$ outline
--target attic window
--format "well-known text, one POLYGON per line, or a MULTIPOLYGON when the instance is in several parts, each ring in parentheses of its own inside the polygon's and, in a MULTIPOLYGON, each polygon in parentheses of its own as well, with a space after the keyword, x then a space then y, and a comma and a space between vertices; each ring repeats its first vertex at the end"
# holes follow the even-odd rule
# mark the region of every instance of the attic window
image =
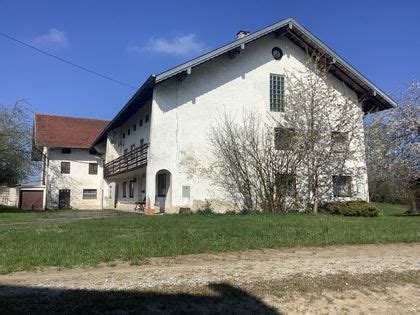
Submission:
POLYGON ((63 153, 61 154, 71 154, 71 149, 69 148, 62 148, 61 152, 63 153))
POLYGON ((282 50, 280 48, 276 47, 275 46, 272 50, 272 55, 275 60, 280 60, 282 58, 283 54, 282 50))

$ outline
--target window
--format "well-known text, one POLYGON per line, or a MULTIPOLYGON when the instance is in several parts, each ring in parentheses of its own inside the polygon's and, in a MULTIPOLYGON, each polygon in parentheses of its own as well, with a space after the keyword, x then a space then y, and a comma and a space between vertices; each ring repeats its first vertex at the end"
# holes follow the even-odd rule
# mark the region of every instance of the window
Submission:
POLYGON ((135 123, 133 126, 133 131, 136 131, 136 127, 137 127, 135 123))
POLYGON ((124 132, 122 136, 123 138, 124 140, 125 138, 125 134, 124 132))
POLYGON ((70 162, 61 162, 61 174, 70 174, 70 162))
POLYGON ((140 146, 143 146, 144 144, 144 139, 142 139, 144 138, 140 139, 140 146))
POLYGON ((296 194, 296 175, 294 174, 277 174, 275 179, 276 189, 277 193, 284 194, 288 196, 292 196, 296 194))
POLYGON ((90 148, 92 149, 89 149, 89 153, 90 155, 94 155, 98 153, 97 152, 94 148, 90 148))
POLYGON ((281 112, 285 111, 284 110, 284 76, 275 74, 270 74, 270 111, 281 112))
POLYGON ((62 148, 61 151, 62 154, 71 154, 71 149, 69 148, 62 148))
POLYGON ((97 199, 97 189, 83 189, 83 199, 97 199))
POLYGON ((293 129, 290 129, 278 127, 274 129, 274 141, 275 149, 278 150, 290 150, 295 132, 293 129))
POLYGON ((130 127, 127 131, 127 135, 130 135, 130 127))
POLYGON ((143 124, 143 120, 141 119, 140 118, 139 126, 141 127, 143 124))
POLYGON ((158 174, 157 183, 158 192, 157 190, 158 197, 165 197, 166 195, 167 178, 166 174, 158 174))
POLYGON ((282 58, 283 54, 282 50, 280 48, 276 47, 275 46, 272 50, 272 55, 275 60, 280 60, 282 58))
POLYGON ((190 198, 190 186, 182 186, 182 197, 185 198, 190 198))
POLYGON ((334 197, 350 197, 352 193, 351 190, 351 180, 352 180, 351 176, 333 176, 333 189, 334 197))
POLYGON ((145 118, 145 123, 149 122, 149 118, 150 118, 148 113, 147 115, 146 113, 145 118))
POLYGON ((98 174, 98 164, 96 163, 89 163, 89 174, 98 174))
POLYGON ((133 151, 135 148, 135 144, 132 144, 130 148, 130 151, 133 151))
POLYGON ((128 183, 124 182, 122 184, 122 193, 124 198, 128 195, 125 193, 127 193, 126 189, 127 191, 127 184, 128 183))
POLYGON ((129 183, 129 197, 132 198, 134 197, 134 183, 136 182, 135 178, 133 181, 132 179, 129 183))
POLYGON ((345 151, 348 139, 348 134, 343 132, 332 132, 331 135, 331 139, 332 143, 331 146, 333 151, 336 152, 343 152, 345 151))

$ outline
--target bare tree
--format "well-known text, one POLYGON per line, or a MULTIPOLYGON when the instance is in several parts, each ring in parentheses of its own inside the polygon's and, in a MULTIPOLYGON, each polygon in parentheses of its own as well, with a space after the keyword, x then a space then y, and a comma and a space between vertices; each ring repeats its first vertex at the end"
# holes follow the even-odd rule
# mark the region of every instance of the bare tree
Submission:
POLYGON ((404 91, 403 90, 397 98, 399 104, 397 108, 376 114, 365 122, 367 155, 370 195, 373 200, 391 202, 407 202, 412 200, 412 190, 410 189, 416 179, 420 177, 419 170, 419 130, 420 108, 420 82, 413 80, 404 91))
POLYGON ((23 101, 19 101, 11 106, 0 105, 0 184, 14 185, 24 180, 33 173, 34 169, 31 160, 32 125, 28 109, 24 105, 23 101))
POLYGON ((276 148, 275 135, 274 129, 264 123, 262 117, 255 112, 244 112, 240 118, 226 114, 221 117, 218 125, 213 128, 211 136, 211 141, 214 154, 217 158, 213 169, 217 170, 214 177, 217 184, 225 190, 235 205, 241 209, 275 212, 287 211, 296 206, 296 196, 293 183, 295 168, 299 161, 299 156, 276 148))
POLYGON ((311 56, 304 70, 286 73, 285 111, 263 117, 254 113, 245 113, 238 120, 236 116, 223 115, 217 126, 212 130, 211 140, 216 160, 215 167, 217 184, 227 191, 233 202, 243 208, 276 212, 300 208, 310 208, 317 214, 320 201, 334 197, 332 186, 335 176, 346 176, 358 177, 365 172, 363 137, 362 110, 357 104, 357 99, 352 98, 345 85, 333 80, 330 76, 329 70, 321 61, 321 57, 311 56))
POLYGON ((364 162, 363 131, 363 111, 359 106, 356 98, 352 96, 346 85, 334 79, 329 70, 329 66, 323 62, 322 56, 312 55, 304 70, 286 73, 286 112, 283 118, 276 121, 279 126, 293 130, 295 151, 303 158, 298 167, 299 176, 304 183, 306 196, 306 206, 311 207, 313 212, 317 214, 320 202, 333 199, 336 194, 333 189, 334 180, 338 176, 347 176, 351 181, 348 189, 354 189, 354 179, 358 180, 367 169, 364 162))

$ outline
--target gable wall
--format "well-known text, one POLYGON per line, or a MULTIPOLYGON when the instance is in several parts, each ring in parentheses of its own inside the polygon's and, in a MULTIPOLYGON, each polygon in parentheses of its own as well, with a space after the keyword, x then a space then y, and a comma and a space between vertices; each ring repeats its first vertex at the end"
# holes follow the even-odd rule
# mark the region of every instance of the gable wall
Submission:
POLYGON ((47 153, 48 157, 48 161, 46 187, 46 205, 47 209, 53 209, 58 208, 58 195, 60 189, 70 189, 70 204, 73 209, 101 209, 102 203, 102 185, 103 173, 102 162, 98 156, 89 154, 89 149, 72 149, 70 154, 61 154, 61 148, 49 148, 47 153), (83 189, 97 189, 97 199, 83 199, 83 189), (70 162, 70 174, 61 174, 61 161, 70 162), (98 174, 89 174, 89 163, 98 163, 98 174))
MULTIPOLYGON (((223 195, 211 184, 208 174, 212 172, 209 168, 212 158, 209 137, 212 126, 215 126, 224 112, 233 113, 240 121, 243 110, 257 112, 264 118, 269 111, 269 73, 283 74, 287 71, 296 71, 304 69, 307 58, 305 52, 284 37, 280 38, 271 35, 247 45, 235 59, 231 60, 225 55, 192 69, 192 73, 182 82, 173 78, 165 81, 155 87, 152 108, 152 128, 150 138, 149 161, 147 168, 147 194, 150 199, 154 201, 155 189, 155 173, 162 169, 168 169, 172 175, 172 206, 196 206, 205 199, 223 199, 223 195), (273 59, 271 51, 274 46, 280 47, 285 55, 279 62, 273 59), (191 195, 189 199, 181 197, 183 184, 191 187, 191 195)), ((343 86, 338 80, 332 79, 330 83, 336 87, 338 91, 344 92, 343 86)), ((357 96, 351 91, 347 91, 354 101, 357 107, 357 96)), ((272 114, 282 116, 281 112, 272 114)))

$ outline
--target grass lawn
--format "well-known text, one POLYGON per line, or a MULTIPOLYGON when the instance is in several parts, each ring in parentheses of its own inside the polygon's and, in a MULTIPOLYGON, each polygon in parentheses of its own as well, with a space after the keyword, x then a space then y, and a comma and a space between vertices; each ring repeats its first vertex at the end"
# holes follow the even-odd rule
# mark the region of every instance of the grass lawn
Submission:
MULTIPOLYGON (((381 216, 372 218, 360 217, 348 217, 306 214, 229 216, 215 215, 207 216, 187 215, 142 216, 136 215, 94 220, 87 220, 69 223, 32 224, 0 227, 0 274, 21 270, 29 270, 44 266, 59 266, 68 267, 80 265, 94 265, 100 263, 121 260, 133 263, 139 263, 150 257, 237 250, 302 246, 321 246, 339 244, 388 243, 401 242, 420 242, 420 217, 397 216, 408 207, 395 205, 377 204, 384 211, 381 216)), ((13 213, 18 221, 26 215, 43 215, 40 213, 13 213)))

